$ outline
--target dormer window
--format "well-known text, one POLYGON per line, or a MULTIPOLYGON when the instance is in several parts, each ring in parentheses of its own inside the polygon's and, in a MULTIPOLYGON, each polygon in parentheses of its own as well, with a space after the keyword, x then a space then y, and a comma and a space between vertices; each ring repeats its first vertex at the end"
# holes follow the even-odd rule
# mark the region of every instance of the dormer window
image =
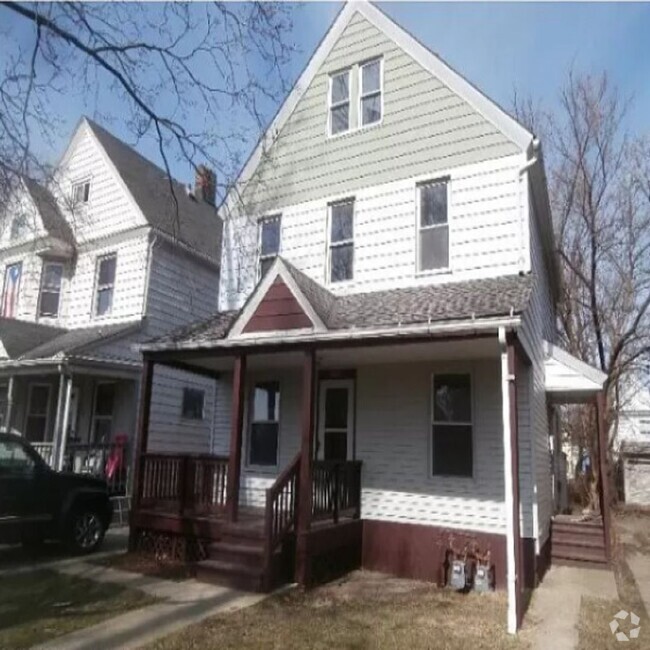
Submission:
POLYGON ((73 184, 72 193, 72 199, 74 204, 77 205, 87 204, 89 200, 90 184, 90 180, 85 181, 73 184))
POLYGON ((382 59, 377 59, 360 65, 360 118, 362 127, 380 122, 382 118, 382 59))
POLYGON ((350 129, 350 70, 347 70, 334 74, 330 78, 329 101, 329 131, 330 135, 335 135, 346 132, 350 129))

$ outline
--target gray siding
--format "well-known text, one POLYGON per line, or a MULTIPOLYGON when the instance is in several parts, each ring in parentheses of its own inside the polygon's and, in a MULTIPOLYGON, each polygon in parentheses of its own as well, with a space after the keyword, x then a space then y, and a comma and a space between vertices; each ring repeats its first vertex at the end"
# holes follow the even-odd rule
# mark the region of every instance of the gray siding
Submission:
POLYGON ((417 63, 391 40, 357 13, 342 34, 258 168, 244 192, 244 203, 249 214, 263 212, 325 196, 348 193, 365 186, 379 184, 423 174, 431 174, 454 167, 496 158, 520 152, 518 148, 468 104, 417 63), (351 112, 354 126, 357 100, 356 89, 357 64, 380 54, 384 59, 384 116, 381 124, 332 138, 327 133, 329 73, 352 65, 351 112))

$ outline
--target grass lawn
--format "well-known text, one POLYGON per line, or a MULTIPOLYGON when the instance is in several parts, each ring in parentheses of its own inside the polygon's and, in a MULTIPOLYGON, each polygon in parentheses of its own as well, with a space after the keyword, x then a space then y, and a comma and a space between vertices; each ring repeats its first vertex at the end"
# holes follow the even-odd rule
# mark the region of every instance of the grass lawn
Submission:
POLYGON ((272 597, 251 608, 210 618, 148 646, 148 650, 233 649, 276 649, 281 650, 379 648, 417 650, 423 649, 452 650, 473 648, 498 650, 525 648, 524 643, 505 634, 506 611, 505 594, 461 595, 423 583, 395 579, 368 572, 355 572, 345 579, 304 593, 296 590, 272 597))
POLYGON ((89 561, 95 564, 114 569, 133 572, 158 578, 174 581, 182 581, 190 579, 194 576, 194 572, 191 566, 181 562, 167 561, 160 561, 146 554, 137 552, 128 552, 89 561))
POLYGON ((156 600, 139 591, 64 575, 48 570, 40 570, 13 576, 5 576, 0 579, 0 648, 17 649, 30 647, 76 630, 96 624, 130 610, 151 604, 156 600))

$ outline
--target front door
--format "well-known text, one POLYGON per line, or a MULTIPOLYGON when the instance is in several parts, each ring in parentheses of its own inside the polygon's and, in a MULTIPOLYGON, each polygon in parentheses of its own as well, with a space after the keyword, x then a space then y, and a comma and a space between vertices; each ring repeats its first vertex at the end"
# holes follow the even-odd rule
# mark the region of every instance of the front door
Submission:
POLYGON ((354 456, 354 380, 323 380, 320 384, 319 407, 318 444, 318 458, 325 460, 352 460, 354 456))

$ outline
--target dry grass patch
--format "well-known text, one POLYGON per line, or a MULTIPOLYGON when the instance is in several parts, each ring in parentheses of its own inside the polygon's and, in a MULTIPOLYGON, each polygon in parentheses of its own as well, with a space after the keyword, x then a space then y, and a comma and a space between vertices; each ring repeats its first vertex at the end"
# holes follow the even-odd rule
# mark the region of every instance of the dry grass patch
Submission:
POLYGON ((148 576, 174 581, 183 581, 194 577, 194 570, 187 564, 177 561, 167 560, 163 561, 155 558, 150 555, 138 552, 128 552, 97 559, 92 562, 95 564, 114 569, 132 572, 148 576))
MULTIPOLYGON (((622 609, 630 611, 630 606, 618 600, 610 600, 594 598, 582 598, 580 614, 578 623, 579 637, 578 650, 619 650, 623 645, 630 650, 650 650, 650 624, 644 610, 633 609, 641 619, 640 623, 641 631, 637 640, 632 640, 627 643, 619 642, 611 631, 609 625, 615 614, 622 609)), ((620 630, 626 633, 630 630, 630 621, 620 621, 620 630)))
POLYGON ((118 615, 150 604, 157 601, 142 592, 114 585, 95 582, 46 570, 39 570, 12 576, 2 576, 0 591, 0 648, 15 649, 28 648, 82 628, 91 626, 118 615))
POLYGON ((382 575, 366 572, 355 572, 343 580, 303 593, 297 590, 272 597, 251 608, 211 618, 148 646, 152 650, 199 649, 275 649, 279 650, 388 648, 414 650, 457 650, 471 648, 482 650, 501 650, 527 647, 523 641, 508 636, 505 631, 506 613, 505 594, 463 595, 418 582, 393 579, 382 575))

